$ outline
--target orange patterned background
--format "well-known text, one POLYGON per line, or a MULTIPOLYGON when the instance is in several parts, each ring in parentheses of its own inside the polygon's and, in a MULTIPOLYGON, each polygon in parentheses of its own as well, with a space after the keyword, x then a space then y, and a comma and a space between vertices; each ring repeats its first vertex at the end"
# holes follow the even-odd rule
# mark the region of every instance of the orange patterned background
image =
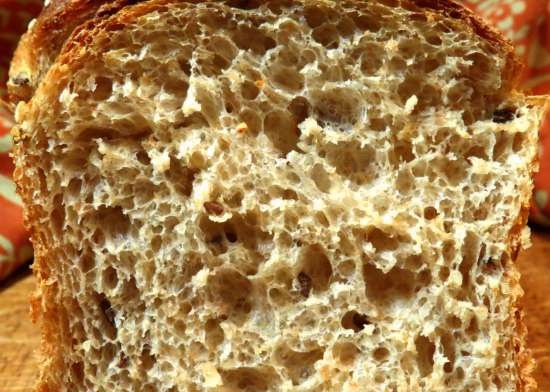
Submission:
MULTIPOLYGON (((523 88, 535 94, 545 94, 550 92, 550 0, 463 0, 464 4, 492 23, 515 43, 518 55, 522 58, 526 66, 522 79, 523 88)), ((11 125, 9 113, 0 106, 0 280, 32 257, 32 249, 29 243, 27 234, 23 227, 21 208, 21 202, 15 191, 15 187, 10 178, 13 167, 8 154, 11 147, 11 141, 8 132, 11 125)), ((27 24, 41 10, 42 2, 35 0, 0 0, 0 97, 5 96, 5 84, 9 62, 14 48, 21 33, 25 31, 27 24)), ((541 171, 535 180, 535 191, 531 217, 531 221, 550 226, 550 206, 548 202, 550 187, 550 119, 541 131, 541 171)))

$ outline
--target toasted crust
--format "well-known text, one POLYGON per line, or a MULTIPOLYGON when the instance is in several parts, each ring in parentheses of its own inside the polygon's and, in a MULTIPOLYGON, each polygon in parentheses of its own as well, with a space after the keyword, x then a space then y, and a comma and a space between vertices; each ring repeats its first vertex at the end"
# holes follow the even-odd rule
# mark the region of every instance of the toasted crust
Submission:
POLYGON ((98 0, 56 0, 50 2, 43 10, 36 20, 30 24, 29 29, 22 37, 14 55, 10 69, 8 85, 9 98, 12 103, 29 100, 40 81, 54 62, 64 44, 76 27, 90 19, 106 17, 115 13, 124 7, 137 2, 132 0, 118 0, 114 1, 98 0))
MULTIPOLYGON (((103 31, 107 28, 121 28, 135 18, 143 14, 171 3, 196 2, 180 0, 154 0, 132 7, 128 7, 140 1, 118 0, 114 2, 87 0, 54 0, 45 9, 21 41, 11 66, 9 86, 10 100, 13 105, 30 100, 41 81, 54 64, 72 64, 92 54, 86 51, 86 44, 93 40, 98 31, 103 31)), ((55 263, 54 256, 48 250, 48 245, 38 233, 33 232, 33 241, 37 255, 34 270, 40 281, 41 290, 32 301, 34 320, 41 314, 43 326, 43 350, 46 358, 59 358, 52 342, 63 338, 63 316, 58 314, 54 306, 56 295, 56 288, 48 285, 48 267, 55 263)), ((517 78, 521 65, 514 54, 512 45, 499 33, 468 10, 451 0, 405 0, 410 4, 414 4, 425 9, 426 15, 433 11, 442 13, 463 22, 491 45, 507 62, 502 90, 507 93, 516 88, 517 78)), ((514 342, 519 379, 517 387, 519 391, 533 391, 537 387, 531 376, 533 361, 528 351, 524 349, 526 329, 518 306, 512 316, 515 320, 517 332, 514 342)), ((515 255, 519 250, 519 236, 526 223, 526 212, 525 207, 517 218, 517 222, 510 234, 509 245, 515 255)), ((38 392, 52 392, 57 389, 56 382, 47 375, 42 374, 38 392)), ((32 231, 40 216, 40 211, 27 211, 26 224, 32 231)), ((32 195, 24 191, 25 187, 19 186, 27 205, 31 205, 32 195)), ((20 168, 16 174, 16 179, 19 184, 25 180, 20 168)), ((247 7, 254 1, 232 1, 242 7, 247 7)), ((547 105, 547 99, 531 100, 534 105, 547 105)), ((525 195, 524 206, 529 206, 530 195, 525 195)), ((515 282, 515 290, 521 290, 518 278, 515 282)), ((53 72, 59 72, 54 67, 53 72)))

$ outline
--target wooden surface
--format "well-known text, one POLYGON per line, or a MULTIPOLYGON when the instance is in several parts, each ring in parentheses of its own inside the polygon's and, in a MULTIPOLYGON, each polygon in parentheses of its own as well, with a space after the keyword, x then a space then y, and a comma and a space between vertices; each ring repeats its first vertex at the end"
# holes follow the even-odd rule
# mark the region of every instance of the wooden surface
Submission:
POLYGON ((29 298, 34 286, 34 280, 28 267, 24 267, 18 274, 0 286, 0 392, 27 392, 32 391, 36 376, 38 359, 37 350, 39 343, 39 332, 29 319, 29 298))
POLYGON ((523 252, 518 261, 520 270, 522 274, 522 286, 525 292, 523 303, 526 324, 528 328, 528 345, 537 363, 537 368, 535 372, 535 377, 539 385, 539 392, 550 392, 550 233, 533 233, 533 247, 523 252))
MULTIPOLYGON (((33 288, 34 280, 26 268, 17 275, 0 287, 0 392, 26 392, 31 391, 36 377, 38 360, 36 350, 39 340, 38 330, 33 326, 28 317, 28 299, 33 288)), ((518 261, 520 269, 523 274, 522 283, 525 290, 525 295, 523 303, 526 323, 529 329, 528 345, 531 349, 538 364, 535 376, 539 384, 539 392, 550 392, 550 233, 534 233, 533 238, 533 247, 523 253, 518 261)))

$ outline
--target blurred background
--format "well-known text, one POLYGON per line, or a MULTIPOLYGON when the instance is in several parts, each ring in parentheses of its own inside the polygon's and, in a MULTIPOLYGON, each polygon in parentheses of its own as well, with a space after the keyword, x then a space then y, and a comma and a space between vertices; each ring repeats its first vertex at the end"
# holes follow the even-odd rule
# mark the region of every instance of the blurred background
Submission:
MULTIPOLYGON (((23 225, 21 202, 11 178, 13 167, 9 154, 12 144, 9 130, 12 125, 12 116, 6 105, 1 102, 7 98, 6 85, 9 63, 20 36, 26 29, 30 21, 39 13, 43 6, 42 0, 0 0, 0 392, 20 392, 32 390, 38 366, 36 352, 39 342, 38 329, 30 323, 28 300, 32 293, 34 283, 29 267, 32 257, 32 248, 23 225)), ((540 391, 550 391, 550 326, 550 267, 550 115, 541 130, 540 159, 540 171, 536 178, 530 220, 533 233, 533 246, 521 254, 518 264, 523 275, 522 283, 526 293, 522 304, 529 333, 528 344, 538 364, 535 374, 540 391)), ((550 0, 458 0, 499 29, 515 44, 517 55, 524 61, 525 69, 520 77, 522 89, 533 94, 550 94, 550 0)), ((79 0, 50 0, 53 2, 79 0)))

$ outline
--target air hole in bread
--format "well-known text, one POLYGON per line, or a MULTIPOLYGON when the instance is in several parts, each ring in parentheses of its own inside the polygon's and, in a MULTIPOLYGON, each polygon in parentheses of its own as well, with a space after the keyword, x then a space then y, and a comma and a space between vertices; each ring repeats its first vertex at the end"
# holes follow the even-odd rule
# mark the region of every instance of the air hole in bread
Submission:
POLYGON ((387 115, 382 118, 376 118, 374 117, 369 119, 370 129, 374 131, 380 132, 385 130, 392 125, 392 119, 391 115, 387 115))
POLYGON ((245 50, 250 50, 256 54, 263 55, 268 50, 273 49, 276 45, 276 41, 257 28, 245 25, 240 25, 236 30, 232 32, 233 43, 240 49, 245 50), (254 40, 250 38, 254 36, 254 40))
POLYGON ((118 351, 117 345, 113 343, 108 342, 101 347, 101 362, 105 363, 109 363, 113 362, 113 361, 117 355, 117 351, 118 351))
MULTIPOLYGON (((400 57, 396 56, 394 56, 388 61, 387 66, 388 70, 395 73, 400 73, 405 72, 408 68, 406 61, 400 57)), ((404 93, 406 93, 410 92, 410 86, 407 86, 409 90, 404 93)), ((408 96, 404 98, 407 99, 412 95, 408 95, 408 96)), ((407 102, 405 101, 407 100, 403 101, 403 96, 402 98, 402 102, 407 102)))
POLYGON ((431 283, 432 279, 431 271, 428 269, 423 269, 417 276, 417 284, 415 287, 415 292, 417 292, 424 287, 428 286, 431 283))
POLYGON ((444 265, 439 267, 438 277, 441 282, 445 282, 449 277, 451 273, 452 272, 448 269, 450 268, 444 265))
MULTIPOLYGON (((418 76, 412 75, 407 75, 404 81, 398 86, 397 91, 403 105, 408 101, 410 97, 415 96, 420 92, 423 85, 423 81, 419 79, 418 76)), ((418 104, 422 103, 419 96, 419 100, 418 104)))
POLYGON ((381 384, 385 383, 386 379, 386 376, 381 372, 376 372, 374 376, 374 382, 377 384, 381 384))
POLYGON ((57 206, 50 214, 50 219, 51 225, 57 235, 59 235, 63 232, 65 224, 65 209, 63 201, 63 196, 60 194, 55 195, 53 199, 56 206, 57 206))
POLYGON ((311 287, 315 293, 327 290, 330 284, 333 271, 331 263, 324 250, 320 245, 312 245, 305 248, 302 252, 300 258, 301 258, 300 263, 302 267, 302 272, 311 279, 311 287))
POLYGON ((139 360, 140 360, 141 365, 145 371, 151 370, 155 364, 156 364, 157 360, 156 356, 151 352, 151 346, 148 344, 144 344, 142 350, 139 360))
POLYGON ((324 353, 324 348, 319 347, 309 351, 296 351, 284 345, 276 349, 274 355, 276 362, 282 365, 285 369, 288 376, 292 381, 292 385, 299 385, 310 377, 314 371, 314 364, 322 358, 324 353))
POLYGON ((474 234, 470 232, 467 232, 462 249, 463 258, 459 268, 459 270, 462 276, 462 287, 468 286, 471 282, 471 276, 476 272, 471 270, 477 263, 480 246, 479 238, 474 234))
POLYGON ((516 133, 514 136, 512 145, 512 149, 514 153, 518 153, 523 150, 524 146, 526 142, 526 135, 521 133, 516 133))
POLYGON ((415 152, 414 154, 412 143, 405 141, 396 142, 396 143, 389 157, 390 162, 394 167, 398 167, 404 163, 412 162, 416 157, 415 152))
POLYGON ((92 98, 98 101, 107 100, 112 94, 113 86, 113 82, 111 79, 104 77, 100 76, 95 78, 95 88, 93 89, 92 98))
POLYGON ((422 377, 426 377, 433 372, 434 361, 435 345, 429 338, 424 336, 420 335, 415 339, 415 344, 417 355, 417 364, 419 372, 422 377))
POLYGON ((109 266, 103 270, 102 275, 102 281, 106 290, 112 290, 116 288, 118 284, 118 275, 116 269, 110 266, 109 266))
POLYGON ((84 366, 83 362, 79 361, 72 364, 71 364, 70 368, 72 379, 73 379, 75 383, 82 383, 84 379, 84 366))
POLYGON ((241 121, 246 124, 247 128, 247 134, 256 135, 263 130, 263 120, 258 113, 248 108, 244 108, 239 115, 241 121))
POLYGON ((472 158, 472 157, 485 160, 488 160, 487 150, 486 147, 482 146, 472 146, 465 154, 465 158, 472 158))
POLYGON ((304 15, 307 23, 310 28, 315 28, 320 26, 329 21, 329 13, 334 13, 334 10, 330 10, 324 7, 320 4, 316 5, 306 6, 304 9, 304 15))
POLYGON ((300 135, 300 131, 295 120, 289 112, 278 110, 279 111, 274 111, 267 114, 264 120, 264 132, 273 144, 275 148, 285 155, 291 151, 297 149, 297 145, 300 135))
POLYGON ((151 162, 151 160, 149 156, 145 150, 141 149, 136 154, 136 159, 142 164, 146 166, 149 166, 151 162))
POLYGON ((311 277, 304 272, 303 271, 298 274, 297 278, 297 282, 298 290, 302 296, 307 298, 309 296, 312 286, 312 281, 311 277))
POLYGON ((78 260, 78 264, 79 268, 83 273, 87 273, 93 269, 96 265, 95 259, 93 253, 87 250, 82 253, 78 260))
POLYGON ((364 314, 359 313, 355 311, 349 311, 344 314, 341 320, 341 324, 343 328, 352 330, 355 332, 359 332, 365 328, 365 326, 370 324, 368 317, 364 314))
POLYGON ((295 93, 301 91, 304 87, 305 82, 304 77, 296 68, 292 67, 285 66, 280 64, 275 64, 270 67, 268 73, 268 77, 275 87, 291 92, 295 93))
POLYGON ((361 352, 359 348, 354 344, 350 342, 338 342, 334 344, 332 350, 332 354, 334 358, 338 361, 338 363, 344 366, 351 366, 355 361, 357 357, 361 352))
POLYGON ((440 172, 451 186, 457 186, 467 175, 467 169, 464 162, 465 161, 453 160, 445 158, 432 163, 434 163, 436 170, 440 172))
POLYGON ((474 337, 478 335, 479 331, 479 326, 477 318, 478 317, 472 316, 465 331, 466 335, 472 337, 474 337))
POLYGON ((283 47, 277 50, 277 52, 275 55, 274 64, 276 64, 291 68, 295 68, 299 63, 299 54, 294 45, 291 47, 283 47))
POLYGON ((278 378, 274 369, 270 367, 267 366, 263 367, 243 367, 231 369, 224 369, 220 371, 221 376, 225 387, 232 391, 243 391, 250 392, 259 391, 257 392, 265 391, 269 388, 278 383, 278 378))
POLYGON ((425 264, 425 262, 422 256, 423 255, 409 255, 405 260, 404 264, 404 268, 405 268, 412 271, 417 271, 421 269, 425 264))
POLYGON ((199 221, 199 226, 204 236, 205 241, 212 252, 215 256, 222 254, 227 252, 228 247, 225 236, 224 225, 216 222, 211 221, 207 215, 203 215, 199 221))
POLYGON ((275 288, 270 288, 268 291, 268 298, 272 304, 279 306, 283 306, 288 303, 291 299, 291 298, 288 294, 287 290, 281 289, 282 288, 273 287, 275 288))
POLYGON ((490 73, 493 68, 492 62, 493 60, 483 53, 479 52, 475 52, 465 56, 466 61, 469 61, 471 65, 469 67, 467 71, 472 80, 476 80, 482 82, 487 81, 491 79, 490 73))
POLYGON ((311 92, 313 99, 312 106, 320 121, 331 123, 337 126, 354 124, 358 120, 361 107, 360 100, 356 92, 349 88, 342 87, 323 90, 319 90, 311 92))
POLYGON ((356 269, 356 265, 354 260, 345 260, 336 265, 336 273, 342 278, 350 278, 354 276, 356 269))
POLYGON ((297 124, 301 124, 309 115, 311 110, 311 105, 306 97, 298 96, 294 98, 291 101, 288 106, 288 110, 292 113, 297 124))
POLYGON ((446 317, 446 324, 449 328, 457 330, 461 328, 462 326, 462 320, 458 317, 453 315, 446 317))
POLYGON ((363 146, 355 142, 344 142, 337 144, 329 144, 325 146, 326 156, 327 161, 335 168, 337 173, 348 178, 358 185, 362 185, 369 182, 374 179, 374 168, 372 165, 376 155, 376 151, 372 147, 367 145, 363 146))
POLYGON ((108 299, 104 294, 98 294, 97 297, 98 297, 97 301, 99 310, 102 323, 102 331, 108 339, 113 340, 117 337, 117 331, 115 323, 116 312, 113 308, 111 303, 108 299))
POLYGON ((383 65, 383 58, 384 48, 376 43, 368 42, 361 50, 363 53, 361 57, 361 69, 364 74, 368 75, 376 73, 383 65))
POLYGON ((243 97, 244 98, 248 100, 254 100, 259 95, 260 91, 256 84, 250 81, 245 81, 241 86, 241 93, 243 97))
POLYGON ((365 282, 366 290, 366 294, 370 301, 377 303, 390 303, 401 300, 409 300, 413 294, 415 286, 420 283, 414 273, 408 270, 397 267, 392 268, 387 274, 371 263, 365 263, 363 270, 363 275, 365 282))
POLYGON ((390 353, 388 349, 384 347, 379 347, 373 351, 373 357, 376 361, 381 362, 385 361, 385 360, 389 357, 390 353))
POLYGON ((443 42, 440 36, 436 34, 429 34, 425 36, 426 41, 430 44, 434 46, 438 46, 442 45, 443 42))
POLYGON ((102 229, 97 228, 92 234, 91 239, 92 243, 98 246, 99 247, 103 247, 105 244, 105 236, 102 230, 102 229))
POLYGON ((224 332, 220 325, 220 320, 216 319, 209 319, 205 324, 204 328, 205 330, 205 342, 207 347, 212 350, 218 347, 224 340, 224 332))
POLYGON ((107 128, 91 127, 82 130, 76 134, 75 140, 82 142, 99 139, 107 140, 115 138, 120 137, 120 133, 116 130, 107 128))
POLYGON ((191 194, 193 189, 193 184, 197 171, 184 166, 181 163, 178 159, 171 159, 169 168, 166 172, 166 176, 172 185, 175 191, 179 194, 188 198, 191 194))
POLYGON ((101 231, 112 239, 120 239, 127 235, 130 227, 130 220, 120 207, 113 207, 101 206, 91 214, 90 218, 101 230, 101 231))
POLYGON ((233 268, 225 267, 220 267, 214 273, 208 277, 207 293, 208 299, 218 306, 220 314, 224 314, 230 317, 241 319, 251 312, 252 304, 251 300, 252 288, 252 282, 233 268))
POLYGON ((454 370, 455 358, 456 355, 455 350, 455 342, 453 336, 447 332, 442 332, 440 340, 443 351, 443 354, 448 361, 444 364, 444 370, 447 374, 454 370))
MULTIPOLYGON (((162 240, 161 236, 157 235, 151 239, 150 246, 151 250, 155 253, 159 253, 160 250, 162 246, 162 240)), ((163 230, 162 229, 159 225, 159 232, 163 230)))
POLYGON ((375 32, 379 31, 382 27, 380 21, 377 16, 369 14, 351 14, 350 16, 352 17, 355 23, 359 30, 366 31, 375 32))
POLYGON ((182 79, 171 77, 173 78, 166 78, 162 83, 162 87, 165 92, 172 95, 181 95, 185 96, 189 88, 189 85, 187 81, 182 79))
POLYGON ((438 212, 436 208, 429 206, 431 207, 426 207, 423 214, 425 219, 429 220, 433 220, 434 219, 438 216, 438 212))
POLYGON ((332 184, 329 174, 322 165, 318 163, 318 164, 314 165, 311 171, 311 177, 314 182, 316 186, 320 191, 325 193, 329 193, 331 188, 332 184))
POLYGON ((399 239, 394 235, 385 232, 378 228, 374 228, 368 233, 366 237, 367 241, 371 242, 377 252, 380 252, 396 250, 399 245, 399 239))
POLYGON ((340 39, 337 28, 330 24, 325 24, 315 28, 312 34, 313 39, 328 49, 336 49, 339 45, 340 39))
POLYGON ((325 213, 324 213, 320 211, 315 214, 315 221, 322 226, 328 228, 330 225, 330 223, 325 213))
POLYGON ((226 69, 231 65, 231 60, 230 60, 215 53, 209 52, 210 53, 205 53, 201 56, 198 57, 196 61, 197 65, 197 72, 201 75, 209 77, 218 76, 226 69))

